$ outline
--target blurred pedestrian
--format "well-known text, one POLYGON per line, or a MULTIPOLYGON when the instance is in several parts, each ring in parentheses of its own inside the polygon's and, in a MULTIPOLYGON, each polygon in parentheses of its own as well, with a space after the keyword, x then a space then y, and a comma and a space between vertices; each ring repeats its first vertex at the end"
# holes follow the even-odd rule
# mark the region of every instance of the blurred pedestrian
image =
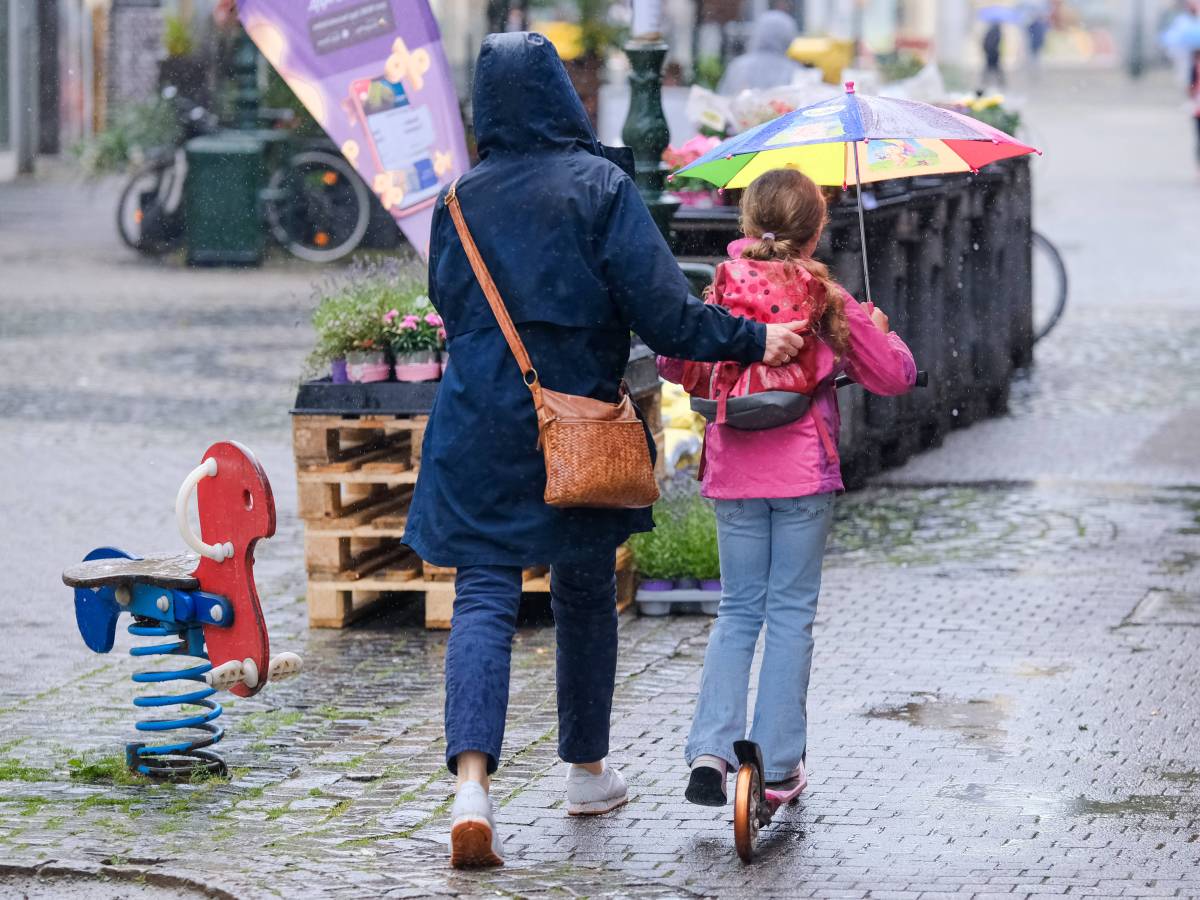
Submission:
POLYGON ((1026 27, 1029 55, 1030 68, 1035 71, 1039 69, 1041 53, 1044 47, 1049 27, 1048 13, 1036 7, 1032 11, 1026 27))
POLYGON ((1191 99, 1192 115, 1196 125, 1196 155, 1198 170, 1200 170, 1200 50, 1192 53, 1191 74, 1189 89, 1191 99))
POLYGON ((1196 154, 1198 167, 1200 167, 1200 0, 1192 0, 1173 20, 1161 38, 1161 43, 1176 62, 1187 86, 1190 110, 1196 125, 1196 154))
POLYGON ((772 9, 756 18, 747 51, 730 62, 718 84, 717 93, 727 96, 736 96, 744 90, 769 88, 789 85, 803 68, 786 53, 799 33, 794 17, 786 13, 772 9))
MULTIPOLYGON (((428 563, 457 568, 454 607, 445 660, 446 764, 459 780, 451 815, 451 863, 457 867, 500 865, 503 859, 487 788, 501 754, 508 700, 512 643, 526 567, 549 564, 557 643, 558 753, 568 764, 566 812, 587 816, 610 811, 627 801, 626 782, 606 762, 617 653, 615 550, 633 533, 653 528, 651 509, 560 509, 545 503, 546 474, 533 399, 505 335, 474 274, 442 194, 433 214, 429 260, 429 296, 443 318, 453 361, 447 368, 426 428, 419 475, 403 541, 428 563)), ((473 111, 480 163, 454 187, 463 216, 545 388, 612 402, 619 398, 633 330, 658 351, 698 358, 781 363, 803 345, 793 326, 759 324, 697 301, 631 178, 606 157, 558 55, 541 34, 492 34, 483 43, 475 73, 473 111)))
POLYGON ((726 802, 726 774, 736 763, 733 742, 745 739, 750 669, 763 623, 767 634, 750 737, 762 748, 765 778, 783 789, 802 789, 806 783, 807 718, 806 703, 813 650, 812 630, 835 494, 843 489, 837 447, 839 419, 834 377, 843 371, 872 393, 897 396, 913 388, 917 372, 911 352, 899 336, 889 333, 887 315, 854 301, 813 255, 827 218, 826 202, 818 185, 797 170, 777 169, 759 176, 744 192, 740 218, 747 238, 730 247, 736 258, 719 264, 709 302, 766 322, 798 317, 807 318, 806 343, 795 359, 778 370, 722 364, 716 367, 659 358, 660 374, 696 395, 718 401, 717 422, 707 425, 702 466, 702 494, 715 500, 722 586, 718 617, 711 631, 695 713, 684 756, 692 770, 684 796, 693 803, 718 807, 726 802), (793 422, 759 430, 740 430, 722 423, 722 406, 752 387, 812 397, 793 422))
POLYGON ((983 35, 981 44, 985 62, 985 66, 981 81, 981 87, 986 90, 989 86, 1003 88, 1006 83, 1005 75, 1002 65, 1003 35, 1003 25, 998 21, 992 21, 987 26, 983 35))

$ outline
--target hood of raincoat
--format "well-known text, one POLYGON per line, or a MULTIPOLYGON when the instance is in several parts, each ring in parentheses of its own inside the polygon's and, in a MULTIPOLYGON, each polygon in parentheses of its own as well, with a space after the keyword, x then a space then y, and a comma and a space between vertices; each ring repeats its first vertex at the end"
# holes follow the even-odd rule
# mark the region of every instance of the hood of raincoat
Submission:
POLYGON ((794 18, 781 11, 766 11, 756 19, 747 52, 757 52, 779 54, 785 54, 799 32, 794 18))
POLYGON ((538 150, 579 148, 598 156, 603 154, 585 110, 553 45, 539 33, 490 34, 483 42, 477 64, 473 94, 473 120, 479 155, 482 160, 492 153, 525 153, 538 150))

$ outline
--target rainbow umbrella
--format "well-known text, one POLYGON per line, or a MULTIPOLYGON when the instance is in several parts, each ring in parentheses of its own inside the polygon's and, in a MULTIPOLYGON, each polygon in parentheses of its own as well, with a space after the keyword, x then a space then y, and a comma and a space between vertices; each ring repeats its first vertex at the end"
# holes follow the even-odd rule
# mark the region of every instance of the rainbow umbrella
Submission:
POLYGON ((861 184, 897 178, 977 171, 989 163, 1039 151, 980 121, 947 109, 909 100, 866 96, 855 93, 853 82, 847 82, 845 95, 798 109, 728 139, 674 174, 702 179, 722 188, 744 188, 765 171, 781 168, 797 168, 821 185, 856 186, 866 294, 871 301, 861 184))

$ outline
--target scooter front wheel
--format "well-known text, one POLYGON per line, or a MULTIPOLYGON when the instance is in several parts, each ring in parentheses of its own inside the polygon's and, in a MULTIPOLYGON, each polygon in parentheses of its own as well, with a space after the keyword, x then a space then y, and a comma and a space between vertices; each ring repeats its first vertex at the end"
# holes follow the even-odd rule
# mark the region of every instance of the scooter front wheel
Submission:
POLYGON ((762 788, 757 767, 751 764, 743 764, 738 771, 735 786, 734 809, 734 825, 735 847, 738 855, 742 861, 748 863, 752 861, 759 829, 758 814, 762 788))

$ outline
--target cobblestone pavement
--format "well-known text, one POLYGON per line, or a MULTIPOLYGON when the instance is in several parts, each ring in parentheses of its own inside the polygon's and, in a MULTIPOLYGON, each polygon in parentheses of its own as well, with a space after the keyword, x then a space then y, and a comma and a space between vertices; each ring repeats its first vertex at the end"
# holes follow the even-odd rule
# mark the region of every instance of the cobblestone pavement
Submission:
POLYGON ((710 621, 701 617, 623 618, 612 755, 631 783, 633 801, 610 818, 566 818, 555 745, 551 629, 523 627, 516 648, 506 755, 494 787, 510 860, 505 869, 464 875, 447 868, 444 844, 452 785, 441 764, 441 665, 445 635, 423 631, 405 609, 342 631, 308 631, 285 411, 308 337, 304 322, 313 269, 275 266, 259 271, 184 271, 144 264, 119 249, 107 228, 112 186, 82 190, 63 180, 0 187, 0 345, 8 362, 0 373, 0 545, 5 646, 0 652, 0 896, 184 896, 857 897, 1200 896, 1200 715, 1194 663, 1200 650, 1200 521, 1197 221, 1186 122, 1159 81, 1134 92, 1110 80, 1077 92, 1066 79, 1029 113, 1051 158, 1040 184, 1039 226, 1064 246, 1076 285, 1071 312, 1014 395, 1012 416, 950 435, 943 446, 840 503, 819 618, 811 702, 811 789, 764 834, 759 861, 747 868, 733 856, 730 813, 683 803, 682 751, 710 621), (260 546, 258 576, 275 645, 303 653, 306 675, 227 706, 225 750, 234 778, 173 787, 128 782, 117 758, 133 722, 127 636, 110 656, 91 656, 77 637, 59 571, 91 546, 114 542, 139 551, 176 547, 171 510, 176 485, 210 441, 231 435, 253 446, 275 479, 280 533, 260 546), (1153 134, 1160 137, 1146 165, 1132 165, 1153 134))

